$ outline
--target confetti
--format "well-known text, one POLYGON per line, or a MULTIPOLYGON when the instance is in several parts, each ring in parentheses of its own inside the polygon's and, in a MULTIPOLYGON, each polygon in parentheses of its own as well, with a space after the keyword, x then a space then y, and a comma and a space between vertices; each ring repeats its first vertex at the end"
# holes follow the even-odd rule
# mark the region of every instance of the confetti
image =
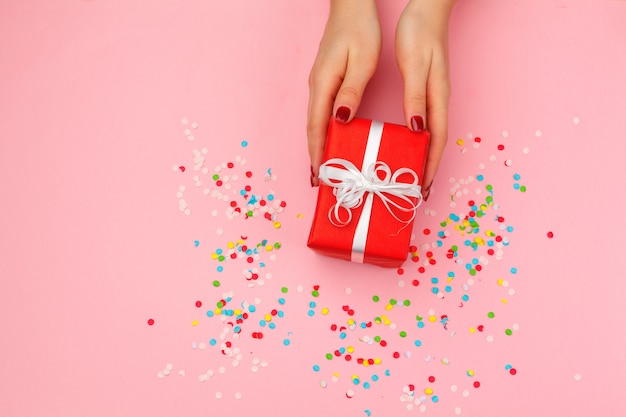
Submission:
MULTIPOLYGON (((292 352, 305 341, 309 344, 306 371, 311 374, 312 389, 324 389, 326 394, 352 402, 369 417, 374 409, 363 402, 376 400, 389 387, 404 387, 399 396, 379 401, 402 401, 407 408, 424 412, 461 414, 458 398, 483 394, 479 388, 496 385, 519 372, 510 363, 501 369, 511 350, 497 349, 504 343, 515 343, 519 325, 510 320, 516 287, 524 273, 508 249, 516 235, 518 218, 509 214, 511 188, 526 194, 524 168, 526 157, 513 161, 518 151, 527 154, 531 151, 505 130, 496 138, 468 133, 466 139, 457 138, 461 158, 477 158, 471 162, 475 170, 454 175, 440 189, 446 197, 444 209, 423 208, 422 225, 414 230, 406 264, 390 272, 391 284, 373 292, 372 286, 322 288, 312 270, 285 271, 273 269, 283 258, 282 231, 294 225, 293 217, 281 217, 292 206, 280 198, 280 183, 275 170, 250 159, 248 139, 239 141, 241 155, 219 160, 206 148, 193 149, 187 159, 172 165, 173 174, 182 184, 176 192, 179 210, 200 224, 211 223, 191 238, 186 237, 187 249, 204 258, 209 267, 206 283, 193 298, 180 303, 188 321, 183 322, 194 339, 186 342, 202 367, 210 362, 216 371, 203 369, 195 373, 200 384, 219 377, 242 381, 234 394, 215 392, 216 400, 226 395, 249 402, 242 372, 257 373, 268 364, 253 356, 266 349, 292 352), (483 372, 492 364, 476 364, 458 348, 455 353, 435 351, 436 342, 465 343, 469 337, 476 344, 492 343, 496 373, 483 372), (416 381, 403 381, 407 368, 415 369, 416 381), (444 392, 442 381, 451 381, 450 392, 444 392), (495 295, 487 301, 484 296, 486 289, 495 295), (242 230, 241 235, 233 235, 233 230, 242 230)), ((197 123, 184 119, 183 130, 187 138, 201 143, 197 123)), ((156 374, 162 379, 175 370, 166 368, 156 374)), ((303 208, 299 207, 295 219, 304 219, 303 208)), ((289 257, 296 253, 293 245, 285 250, 289 257)), ((514 199, 526 198, 516 192, 514 199)))

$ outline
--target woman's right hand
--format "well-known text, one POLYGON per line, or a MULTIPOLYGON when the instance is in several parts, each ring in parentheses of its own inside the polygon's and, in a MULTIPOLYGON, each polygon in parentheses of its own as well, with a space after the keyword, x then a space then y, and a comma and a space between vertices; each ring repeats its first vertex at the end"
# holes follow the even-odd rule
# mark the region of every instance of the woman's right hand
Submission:
POLYGON ((311 186, 318 185, 317 177, 323 156, 328 126, 331 115, 341 122, 348 122, 354 118, 361 101, 366 86, 376 70, 382 44, 381 32, 375 0, 331 0, 329 17, 309 79, 310 90, 307 123, 308 148, 311 164, 311 186))

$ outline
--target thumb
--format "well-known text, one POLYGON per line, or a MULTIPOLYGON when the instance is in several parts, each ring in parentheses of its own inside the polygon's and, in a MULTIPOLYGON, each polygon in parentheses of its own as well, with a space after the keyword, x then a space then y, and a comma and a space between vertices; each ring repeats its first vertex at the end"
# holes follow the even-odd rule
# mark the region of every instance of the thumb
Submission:
POLYGON ((399 63, 399 68, 404 81, 404 89, 403 106, 404 114, 407 126, 412 130, 416 132, 420 132, 426 130, 427 95, 428 61, 413 58, 399 63))
POLYGON ((341 122, 347 123, 353 119, 360 105, 365 89, 375 70, 375 66, 367 67, 360 65, 351 65, 348 63, 346 74, 336 96, 333 108, 333 114, 336 119, 341 122))

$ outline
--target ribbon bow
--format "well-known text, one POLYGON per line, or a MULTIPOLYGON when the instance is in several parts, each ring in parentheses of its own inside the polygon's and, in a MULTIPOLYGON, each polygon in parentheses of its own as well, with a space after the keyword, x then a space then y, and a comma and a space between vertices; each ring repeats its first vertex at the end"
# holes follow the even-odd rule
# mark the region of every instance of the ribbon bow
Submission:
POLYGON ((319 179, 333 188, 333 193, 338 201, 331 208, 328 215, 332 224, 336 226, 346 226, 352 219, 351 209, 359 207, 370 193, 379 197, 391 215, 398 221, 407 225, 415 218, 416 211, 422 201, 421 188, 418 184, 418 175, 410 168, 400 168, 392 174, 391 170, 388 165, 380 161, 371 164, 362 171, 357 169, 355 165, 348 161, 340 158, 333 158, 325 162, 320 168, 319 179), (405 212, 412 212, 411 219, 403 220, 396 215, 395 209, 405 212), (402 174, 408 174, 413 178, 411 183, 397 181, 402 174), (339 215, 339 211, 342 207, 347 210, 348 216, 347 220, 342 220, 339 215), (418 198, 417 205, 408 197, 418 198), (401 202, 392 199, 388 196, 397 197, 401 202))

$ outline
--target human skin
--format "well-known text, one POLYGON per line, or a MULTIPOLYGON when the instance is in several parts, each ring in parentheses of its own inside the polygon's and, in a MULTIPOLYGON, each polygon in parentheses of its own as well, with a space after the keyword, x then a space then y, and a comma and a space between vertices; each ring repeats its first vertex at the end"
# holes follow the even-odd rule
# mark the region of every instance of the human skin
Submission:
MULTIPOLYGON (((322 160, 329 120, 331 116, 347 124, 355 117, 365 90, 377 67, 382 45, 382 37, 375 0, 331 0, 329 16, 309 78, 310 93, 307 120, 308 147, 311 165, 311 185, 318 185, 317 177, 322 160)), ((448 43, 448 21, 456 0, 409 0, 398 21, 395 37, 395 48, 396 60, 404 82, 403 107, 405 122, 409 129, 415 131, 429 130, 431 139, 423 182, 423 197, 427 199, 447 141, 448 106, 450 94, 448 43)))

